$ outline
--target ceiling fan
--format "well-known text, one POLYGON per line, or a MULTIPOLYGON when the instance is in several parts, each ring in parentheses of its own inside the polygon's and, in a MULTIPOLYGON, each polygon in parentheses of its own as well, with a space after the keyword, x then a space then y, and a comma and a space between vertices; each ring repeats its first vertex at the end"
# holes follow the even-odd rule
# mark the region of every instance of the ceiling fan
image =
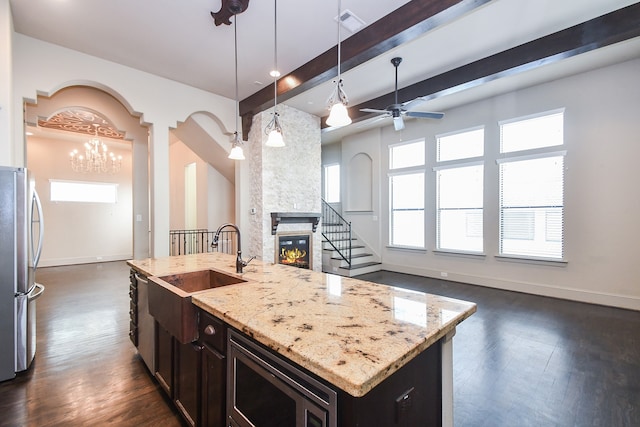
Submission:
POLYGON ((391 59, 391 61, 395 68, 395 103, 388 106, 383 110, 366 108, 359 110, 363 112, 376 113, 381 113, 380 119, 388 117, 392 117, 393 119, 394 127, 396 131, 404 129, 404 123, 403 116, 422 118, 441 119, 444 115, 444 113, 436 112, 427 112, 411 111, 412 108, 426 101, 426 100, 420 97, 404 103, 398 103, 398 67, 402 61, 402 57, 395 57, 391 59))

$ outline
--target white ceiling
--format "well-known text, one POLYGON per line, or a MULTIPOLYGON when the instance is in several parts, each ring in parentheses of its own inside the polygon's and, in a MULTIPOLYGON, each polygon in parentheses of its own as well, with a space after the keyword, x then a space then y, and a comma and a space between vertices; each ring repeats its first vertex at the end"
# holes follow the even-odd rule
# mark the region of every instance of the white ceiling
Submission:
MULTIPOLYGON (((231 98, 235 97, 234 50, 234 26, 214 26, 210 12, 220 10, 221 0, 29 0, 10 0, 16 32, 148 72, 231 98)), ((465 16, 435 29, 418 39, 400 46, 343 74, 344 87, 353 105, 392 91, 394 84, 394 70, 389 61, 394 55, 405 58, 399 69, 399 87, 403 87, 451 69, 635 3, 631 0, 494 0, 465 16)), ((338 1, 316 0, 278 0, 278 67, 283 74, 287 74, 334 46, 337 40, 338 1)), ((246 12, 237 16, 239 97, 243 99, 271 83, 270 71, 274 62, 274 1, 252 0, 246 12)), ((570 70, 575 73, 595 63, 604 65, 639 55, 638 43, 627 43, 621 47, 607 48, 580 61, 568 61, 568 68, 557 65, 513 79, 505 87, 521 86, 555 78, 570 70)), ((348 9, 369 25, 410 0, 342 0, 342 10, 348 9)), ((326 101, 332 89, 330 81, 284 102, 290 106, 322 116, 326 114, 326 101)), ((468 93, 452 96, 449 101, 435 100, 425 104, 422 108, 443 110, 461 102, 468 102, 486 91, 475 89, 468 93)), ((343 29, 343 39, 351 35, 343 29)))

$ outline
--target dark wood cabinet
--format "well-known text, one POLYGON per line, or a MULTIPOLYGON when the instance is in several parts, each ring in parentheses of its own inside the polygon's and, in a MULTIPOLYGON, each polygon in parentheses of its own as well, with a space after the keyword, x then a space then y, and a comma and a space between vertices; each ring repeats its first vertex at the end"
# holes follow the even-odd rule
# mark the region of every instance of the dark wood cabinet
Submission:
POLYGON ((174 365, 174 402, 184 418, 190 426, 202 425, 200 418, 200 394, 202 373, 201 364, 202 346, 196 342, 183 344, 174 339, 175 350, 174 365))
POLYGON ((227 329, 222 321, 201 310, 199 316, 199 342, 202 346, 202 374, 201 395, 202 408, 201 412, 202 418, 201 426, 224 427, 226 419, 226 337, 227 329))
POLYGON ((201 389, 202 393, 202 426, 221 427, 225 426, 226 378, 226 357, 213 349, 205 345, 202 351, 202 385, 201 389))
POLYGON ((155 342, 156 346, 155 353, 155 376, 161 386, 170 398, 173 399, 174 357, 174 339, 171 334, 156 322, 155 327, 155 333, 156 337, 155 342))
POLYGON ((155 327, 155 376, 162 388, 172 400, 188 425, 197 426, 226 427, 226 324, 205 312, 199 311, 198 341, 182 344, 156 321, 155 327))

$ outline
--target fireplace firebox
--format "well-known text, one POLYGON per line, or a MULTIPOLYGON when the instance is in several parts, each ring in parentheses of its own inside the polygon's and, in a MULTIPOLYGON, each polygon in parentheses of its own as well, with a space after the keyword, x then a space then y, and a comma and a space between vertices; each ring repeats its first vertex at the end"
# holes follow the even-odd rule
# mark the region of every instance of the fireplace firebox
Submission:
POLYGON ((296 233, 294 234, 277 234, 276 257, 278 263, 305 269, 312 269, 312 234, 296 233))

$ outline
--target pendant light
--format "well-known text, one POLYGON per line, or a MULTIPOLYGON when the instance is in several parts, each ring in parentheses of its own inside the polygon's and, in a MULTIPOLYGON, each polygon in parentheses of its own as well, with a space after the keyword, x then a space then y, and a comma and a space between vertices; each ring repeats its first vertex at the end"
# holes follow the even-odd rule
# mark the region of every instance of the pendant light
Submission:
POLYGON ((234 15, 234 47, 235 69, 235 94, 236 106, 235 123, 236 129, 234 133, 234 140, 232 144, 232 148, 227 158, 235 160, 244 160, 245 158, 242 147, 242 143, 240 138, 238 129, 239 113, 238 79, 238 75, 237 32, 237 15, 234 15))
POLYGON ((338 0, 338 16, 337 20, 338 26, 338 38, 337 51, 338 60, 337 62, 338 72, 334 90, 328 100, 328 106, 330 109, 330 114, 326 121, 329 126, 336 127, 344 126, 352 123, 352 121, 348 114, 346 106, 348 103, 348 99, 346 94, 344 91, 341 76, 341 33, 340 29, 341 25, 340 19, 341 11, 341 0, 338 0))
POLYGON ((277 111, 277 79, 280 75, 277 65, 277 0, 274 0, 274 68, 271 74, 274 78, 274 105, 273 118, 267 125, 264 132, 269 136, 265 145, 269 147, 284 147, 285 145, 283 138, 281 126, 279 122, 279 115, 277 111))

